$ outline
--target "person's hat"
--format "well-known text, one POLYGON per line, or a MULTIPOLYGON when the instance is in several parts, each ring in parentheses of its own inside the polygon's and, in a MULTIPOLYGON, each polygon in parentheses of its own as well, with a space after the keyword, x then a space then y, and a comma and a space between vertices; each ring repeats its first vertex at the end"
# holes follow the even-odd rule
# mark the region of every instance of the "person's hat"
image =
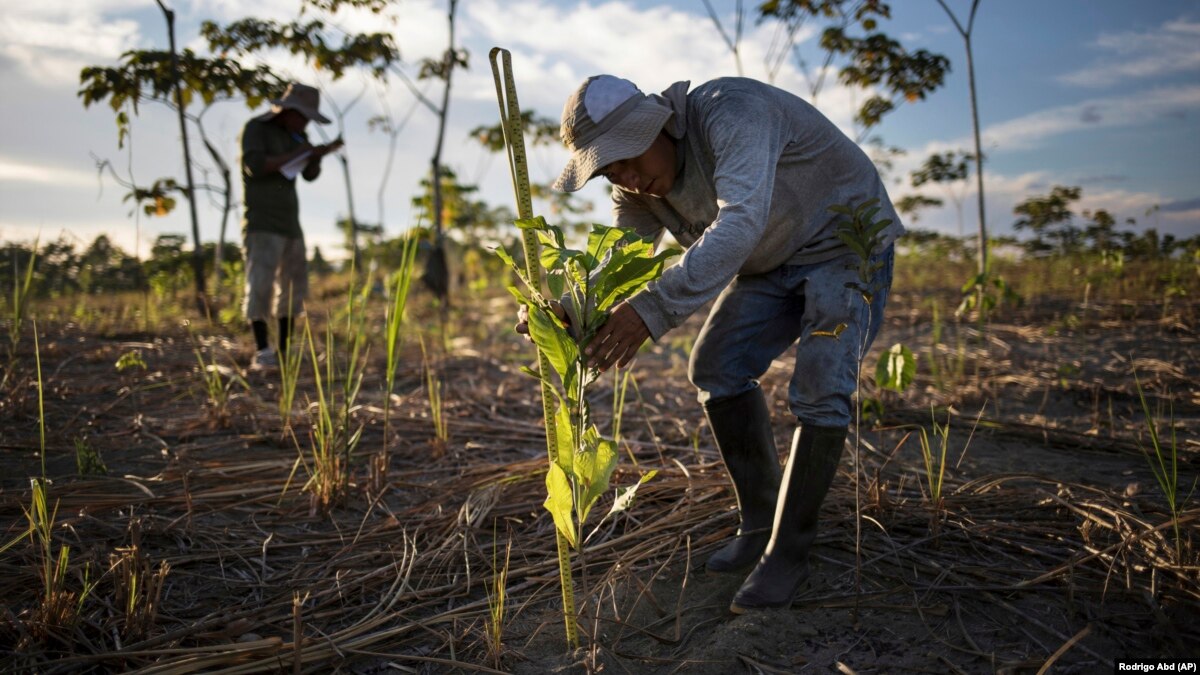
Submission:
POLYGON ((271 101, 272 106, 271 113, 276 115, 286 109, 296 110, 310 120, 322 124, 329 124, 330 120, 322 115, 319 111, 319 91, 315 88, 307 85, 296 83, 290 83, 281 99, 271 101))
POLYGON ((673 113, 669 106, 643 93, 630 81, 610 75, 599 75, 588 78, 568 99, 562 112, 560 134, 571 154, 570 160, 553 185, 554 189, 566 192, 576 192, 601 169, 614 162, 639 156, 649 148, 673 113))

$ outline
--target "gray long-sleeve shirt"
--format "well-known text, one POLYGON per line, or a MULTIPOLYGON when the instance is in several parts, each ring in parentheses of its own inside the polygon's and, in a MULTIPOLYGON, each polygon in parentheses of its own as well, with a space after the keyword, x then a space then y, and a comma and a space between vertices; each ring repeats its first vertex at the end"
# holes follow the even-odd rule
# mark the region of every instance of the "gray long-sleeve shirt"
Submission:
POLYGON ((677 83, 662 93, 661 102, 675 110, 666 130, 675 139, 681 169, 670 192, 662 197, 634 193, 615 186, 612 191, 614 224, 657 239, 667 230, 686 248, 684 256, 655 282, 629 300, 656 340, 718 295, 739 274, 762 274, 784 264, 810 264, 829 260, 849 252, 835 234, 838 216, 827 208, 832 205, 857 205, 873 197, 880 200, 877 219, 893 219, 882 235, 885 248, 905 231, 876 169, 867 155, 814 107, 784 90, 747 78, 719 78, 687 91, 688 82, 677 83))

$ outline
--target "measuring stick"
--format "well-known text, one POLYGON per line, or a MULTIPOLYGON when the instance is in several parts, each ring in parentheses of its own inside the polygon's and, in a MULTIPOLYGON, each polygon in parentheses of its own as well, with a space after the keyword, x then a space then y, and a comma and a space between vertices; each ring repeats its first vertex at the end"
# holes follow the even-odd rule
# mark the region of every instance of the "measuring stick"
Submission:
MULTIPOLYGON (((495 46, 489 54, 496 90, 504 141, 517 204, 518 219, 533 218, 532 200, 524 138, 523 122, 519 106, 511 64, 511 53, 507 50, 495 46)), ((564 535, 555 527, 565 629, 568 644, 571 649, 579 648, 579 642, 571 567, 569 553, 569 543, 564 535)), ((557 461, 556 422, 553 406, 556 396, 546 376, 553 371, 546 356, 538 349, 538 369, 541 382, 548 455, 551 464, 557 461)), ((539 245, 536 232, 524 228, 522 237, 527 277, 531 287, 541 290, 541 275, 539 245)))

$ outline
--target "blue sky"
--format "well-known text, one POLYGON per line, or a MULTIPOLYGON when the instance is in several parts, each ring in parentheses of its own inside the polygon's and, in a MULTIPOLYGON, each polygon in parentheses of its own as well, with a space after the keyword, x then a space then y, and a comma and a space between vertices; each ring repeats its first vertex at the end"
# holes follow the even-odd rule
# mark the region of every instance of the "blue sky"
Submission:
MULTIPOLYGON (((984 143, 989 162, 985 172, 989 223, 995 233, 1010 232, 1013 204, 1061 184, 1083 187, 1082 209, 1102 208, 1179 235, 1200 233, 1200 5, 1192 1, 983 0, 977 17, 974 42, 984 143)), ((182 176, 177 123, 166 108, 146 105, 134 121, 133 154, 117 148, 112 112, 105 107, 84 110, 76 96, 79 69, 85 65, 114 64, 126 48, 160 48, 167 42, 160 14, 151 0, 0 0, 0 86, 6 92, 0 110, 0 240, 51 239, 66 231, 86 243, 102 232, 144 253, 157 234, 189 232, 185 208, 166 218, 132 218, 119 186, 96 174, 93 153, 146 183, 160 176, 182 176)), ((504 164, 467 138, 468 129, 497 121, 487 52, 494 44, 512 49, 522 104, 557 119, 563 100, 585 76, 606 71, 631 79, 648 91, 663 89, 678 79, 702 80, 736 73, 733 58, 718 36, 700 0, 650 2, 519 0, 461 0, 459 32, 473 65, 456 79, 444 160, 493 204, 511 204, 511 189, 504 164)), ((385 91, 354 76, 332 84, 288 57, 271 57, 271 66, 321 86, 331 98, 346 102, 366 87, 367 94, 347 118, 346 134, 359 219, 382 222, 395 235, 413 223, 410 201, 432 153, 436 124, 432 115, 418 109, 401 136, 394 170, 385 182, 386 142, 365 124, 384 104, 401 116, 413 105, 413 96, 395 79, 385 91)), ((953 62, 946 86, 921 103, 903 106, 874 131, 889 145, 905 149, 888 182, 894 198, 910 192, 906 175, 931 152, 972 147, 963 42, 935 0, 892 1, 893 19, 881 27, 909 47, 944 53, 953 62)), ((404 0, 393 24, 371 15, 338 16, 352 30, 393 30, 410 74, 418 60, 441 52, 446 38, 444 0, 404 0)), ((228 22, 249 15, 286 20, 295 15, 299 0, 175 0, 180 44, 196 46, 199 21, 228 22)), ((301 187, 302 217, 310 244, 335 254, 340 238, 333 224, 346 210, 346 196, 336 163, 327 162, 322 180, 301 187)), ((223 104, 205 117, 211 132, 228 156, 236 157, 237 134, 251 112, 239 104, 223 104)), ((867 95, 830 84, 819 94, 815 104, 852 136, 852 110, 867 95)), ((763 59, 774 25, 748 23, 742 45, 744 75, 766 79, 763 59)), ((531 172, 537 181, 549 181, 565 160, 565 151, 551 147, 531 152, 531 172)), ((925 212, 915 226, 955 233, 960 223, 948 199, 946 208, 925 212)), ((774 82, 807 98, 804 75, 790 58, 774 82)), ((976 228, 973 185, 960 186, 966 232, 976 228)), ((604 187, 593 183, 582 195, 597 205, 592 219, 606 220, 604 187)), ((201 203, 202 238, 216 240, 218 213, 201 203)), ((819 60, 815 35, 803 34, 799 49, 811 63, 819 60)), ((712 0, 730 25, 735 1, 712 0)), ((965 17, 968 0, 948 0, 965 17)), ((233 222, 228 237, 236 242, 240 226, 233 222)))

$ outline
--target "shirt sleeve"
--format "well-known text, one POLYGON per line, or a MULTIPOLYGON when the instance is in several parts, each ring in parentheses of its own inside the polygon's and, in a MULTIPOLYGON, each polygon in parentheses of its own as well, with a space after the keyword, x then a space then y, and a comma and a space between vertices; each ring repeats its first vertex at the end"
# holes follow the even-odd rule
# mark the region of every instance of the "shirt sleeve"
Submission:
POLYGON ((714 181, 718 210, 716 218, 693 245, 687 249, 679 262, 664 271, 662 277, 630 300, 656 341, 669 330, 679 325, 707 302, 713 299, 729 284, 759 243, 766 228, 778 161, 785 147, 788 133, 787 120, 781 111, 768 101, 755 97, 737 97, 715 102, 704 114, 704 140, 710 147, 715 159, 714 181))
POLYGON ((614 226, 633 230, 641 237, 654 240, 656 245, 661 241, 665 228, 663 224, 659 219, 644 203, 645 198, 630 193, 617 186, 612 187, 612 213, 614 226))

